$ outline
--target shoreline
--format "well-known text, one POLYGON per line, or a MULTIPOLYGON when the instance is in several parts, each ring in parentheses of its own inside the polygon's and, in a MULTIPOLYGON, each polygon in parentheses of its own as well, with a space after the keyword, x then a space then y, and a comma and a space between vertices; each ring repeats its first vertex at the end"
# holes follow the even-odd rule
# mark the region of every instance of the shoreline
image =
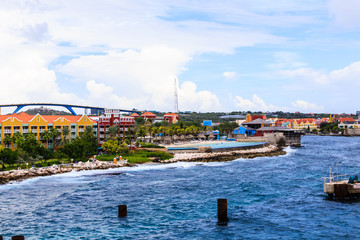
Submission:
POLYGON ((126 162, 120 162, 116 164, 112 162, 102 161, 91 162, 80 162, 72 164, 56 165, 51 166, 47 167, 37 168, 31 168, 27 170, 26 169, 14 170, 0 172, 0 185, 6 184, 13 181, 19 181, 37 177, 54 175, 73 171, 96 170, 103 169, 118 168, 127 166, 128 167, 132 167, 137 164, 130 164, 126 162))
MULTIPOLYGON (((87 161, 89 162, 81 162, 73 164, 55 165, 49 167, 24 169, 20 170, 13 170, 0 172, 0 185, 7 184, 13 181, 19 181, 42 176, 47 176, 75 171, 93 170, 126 167, 131 167, 138 166, 138 164, 130 164, 124 161, 116 163, 105 161, 99 161, 93 162, 87 161)), ((143 164, 154 164, 158 163, 163 164, 179 162, 218 162, 231 161, 240 158, 272 157, 275 156, 285 155, 286 151, 274 145, 269 145, 261 148, 238 150, 230 150, 218 152, 204 153, 175 153, 173 158, 168 160, 148 162, 143 164)))

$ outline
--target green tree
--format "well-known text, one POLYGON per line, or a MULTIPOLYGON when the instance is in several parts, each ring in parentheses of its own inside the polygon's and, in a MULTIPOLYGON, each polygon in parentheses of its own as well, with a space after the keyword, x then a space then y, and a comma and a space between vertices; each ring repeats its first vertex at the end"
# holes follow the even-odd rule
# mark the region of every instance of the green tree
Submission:
POLYGON ((63 142, 64 144, 68 143, 69 139, 68 140, 70 131, 68 126, 63 126, 62 130, 63 142))
POLYGON ((115 140, 116 137, 119 132, 119 127, 116 125, 112 125, 114 126, 110 126, 107 130, 107 134, 109 135, 108 139, 113 140, 115 140))
POLYGON ((41 133, 42 140, 43 138, 46 142, 46 146, 49 146, 49 142, 52 138, 52 134, 51 131, 47 130, 46 130, 41 133))
POLYGON ((0 164, 2 165, 2 169, 6 168, 5 167, 5 164, 11 165, 11 166, 15 164, 15 162, 18 157, 17 152, 14 151, 8 148, 5 148, 0 151, 0 164))
POLYGON ((61 136, 61 132, 56 128, 52 127, 51 129, 50 127, 50 132, 52 143, 52 149, 53 149, 59 145, 59 138, 57 137, 61 136))
POLYGON ((18 132, 14 134, 12 140, 13 138, 13 143, 17 145, 15 146, 20 146, 24 143, 25 139, 24 141, 24 136, 19 132, 18 132))
POLYGON ((145 124, 145 119, 141 117, 139 117, 135 119, 135 125, 137 126, 141 126, 145 124))
POLYGON ((108 153, 112 154, 119 153, 121 149, 119 142, 116 140, 109 140, 105 142, 104 142, 102 146, 103 149, 108 153))
POLYGON ((84 132, 80 134, 80 136, 75 138, 72 142, 65 144, 62 150, 65 154, 71 158, 80 159, 86 159, 95 154, 98 146, 97 142, 97 138, 94 135, 91 126, 87 126, 84 132))
POLYGON ((6 134, 3 140, 4 144, 6 148, 9 148, 11 144, 13 141, 10 135, 8 134, 6 134))
POLYGON ((136 134, 136 130, 135 127, 131 126, 130 126, 125 133, 126 139, 128 140, 130 147, 136 134))
POLYGON ((146 130, 144 126, 140 126, 137 131, 136 134, 136 135, 142 139, 143 142, 144 140, 145 135, 146 137, 146 130))

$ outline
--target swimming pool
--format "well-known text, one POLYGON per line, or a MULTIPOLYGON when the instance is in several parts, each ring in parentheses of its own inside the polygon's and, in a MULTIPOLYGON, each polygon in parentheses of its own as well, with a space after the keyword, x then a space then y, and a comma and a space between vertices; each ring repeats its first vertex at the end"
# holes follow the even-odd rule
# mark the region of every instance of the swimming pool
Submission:
POLYGON ((180 147, 172 147, 167 149, 170 150, 196 150, 200 147, 211 147, 211 149, 233 148, 235 148, 244 147, 262 145, 266 143, 264 142, 216 142, 214 143, 202 143, 194 144, 184 145, 180 147))

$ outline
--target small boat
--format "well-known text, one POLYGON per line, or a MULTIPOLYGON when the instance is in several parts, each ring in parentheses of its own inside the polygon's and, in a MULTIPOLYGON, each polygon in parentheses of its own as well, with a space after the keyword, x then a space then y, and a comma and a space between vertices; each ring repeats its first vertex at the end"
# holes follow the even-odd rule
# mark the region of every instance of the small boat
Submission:
POLYGON ((324 193, 328 194, 329 198, 332 199, 335 194, 335 198, 341 199, 359 195, 360 197, 360 182, 357 175, 355 176, 350 176, 343 174, 333 173, 332 170, 331 165, 330 168, 329 177, 323 177, 323 189, 324 193))

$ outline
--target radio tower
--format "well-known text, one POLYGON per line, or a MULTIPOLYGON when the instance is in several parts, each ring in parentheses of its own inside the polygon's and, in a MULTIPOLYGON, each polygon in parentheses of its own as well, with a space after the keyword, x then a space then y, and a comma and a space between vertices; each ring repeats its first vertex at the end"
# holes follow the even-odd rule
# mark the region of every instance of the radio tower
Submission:
POLYGON ((177 85, 177 79, 175 76, 174 83, 174 107, 175 113, 178 113, 179 112, 178 105, 178 100, 177 85))

